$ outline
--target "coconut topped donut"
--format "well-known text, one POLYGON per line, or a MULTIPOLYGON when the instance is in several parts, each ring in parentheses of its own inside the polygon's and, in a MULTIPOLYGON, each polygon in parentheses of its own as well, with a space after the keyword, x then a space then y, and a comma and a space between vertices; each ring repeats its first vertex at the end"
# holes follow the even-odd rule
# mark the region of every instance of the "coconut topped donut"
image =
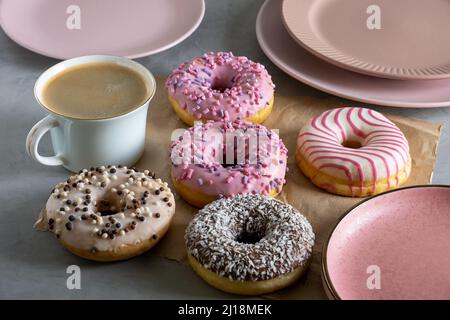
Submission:
MULTIPOLYGON (((311 226, 307 219, 291 206, 269 197, 254 195, 242 195, 231 198, 218 200, 208 205, 197 213, 186 230, 185 239, 189 255, 204 268, 225 280, 238 281, 257 281, 272 280, 278 277, 288 275, 297 269, 306 267, 311 256, 315 237, 311 226)), ((211 284, 218 284, 222 280, 216 279, 211 284)))
POLYGON ((74 253, 85 258, 96 260, 120 260, 139 254, 153 246, 162 237, 169 227, 175 208, 174 198, 167 184, 155 178, 154 174, 147 170, 140 172, 135 169, 119 166, 100 167, 82 170, 54 188, 40 217, 36 224, 37 229, 48 230, 54 233, 64 246, 74 253))
POLYGON ((263 65, 254 62, 243 56, 235 56, 230 52, 220 52, 216 53, 208 53, 180 65, 169 77, 165 83, 169 94, 169 99, 181 119, 191 126, 195 120, 225 120, 246 119, 252 122, 260 123, 269 115, 274 94, 274 85, 269 74, 263 65))
POLYGON ((287 150, 276 132, 258 124, 238 120, 233 122, 213 122, 199 123, 188 129, 173 142, 171 150, 172 176, 176 189, 185 200, 200 207, 218 198, 251 193, 256 194, 275 195, 280 192, 285 182, 285 175, 287 168, 287 150))

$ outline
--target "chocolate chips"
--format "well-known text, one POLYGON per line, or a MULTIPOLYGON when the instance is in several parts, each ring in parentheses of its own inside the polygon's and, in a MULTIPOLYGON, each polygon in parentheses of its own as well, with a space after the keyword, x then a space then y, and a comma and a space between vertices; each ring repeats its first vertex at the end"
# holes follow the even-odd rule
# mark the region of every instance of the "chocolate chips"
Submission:
POLYGON ((117 172, 115 168, 111 168, 110 171, 111 174, 113 174, 117 172))
POLYGON ((72 201, 70 200, 66 200, 66 204, 69 205, 73 204, 72 203, 72 201))
POLYGON ((75 219, 76 218, 72 215, 71 215, 68 217, 69 221, 74 221, 75 219))
POLYGON ((86 214, 82 214, 81 217, 82 220, 87 220, 88 216, 86 214))
POLYGON ((54 228, 54 223, 55 223, 54 219, 50 218, 48 221, 48 225, 50 230, 53 230, 54 228))
POLYGON ((71 231, 73 227, 71 222, 67 222, 65 225, 66 229, 69 231, 71 231))
POLYGON ((138 219, 139 220, 142 222, 146 219, 144 218, 146 217, 141 216, 137 217, 138 219))
POLYGON ((91 194, 91 190, 89 188, 85 190, 86 195, 87 194, 91 194))
POLYGON ((168 202, 169 200, 169 198, 168 197, 164 197, 163 200, 164 202, 168 202))
POLYGON ((155 213, 152 215, 156 218, 160 218, 160 213, 155 213))

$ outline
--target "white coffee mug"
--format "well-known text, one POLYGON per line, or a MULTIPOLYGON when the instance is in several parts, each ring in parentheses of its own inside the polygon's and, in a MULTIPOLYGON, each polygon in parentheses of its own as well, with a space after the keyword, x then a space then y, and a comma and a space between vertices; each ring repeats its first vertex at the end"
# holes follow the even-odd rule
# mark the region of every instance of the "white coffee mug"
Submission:
POLYGON ((99 55, 93 55, 74 58, 58 63, 47 70, 40 76, 36 82, 34 89, 35 98, 42 107, 50 113, 33 127, 28 134, 26 142, 26 148, 31 157, 42 164, 52 166, 61 165, 71 171, 76 172, 80 169, 110 164, 131 166, 136 163, 143 154, 145 139, 147 111, 156 89, 156 82, 150 71, 136 62, 122 57, 99 55), (57 114, 47 108, 42 102, 43 89, 48 80, 68 68, 82 64, 100 62, 115 63, 129 67, 140 74, 147 83, 150 90, 149 96, 145 103, 126 114, 111 118, 90 120, 75 119, 57 114), (50 130, 52 144, 55 154, 54 156, 43 156, 39 154, 38 149, 39 140, 50 130))

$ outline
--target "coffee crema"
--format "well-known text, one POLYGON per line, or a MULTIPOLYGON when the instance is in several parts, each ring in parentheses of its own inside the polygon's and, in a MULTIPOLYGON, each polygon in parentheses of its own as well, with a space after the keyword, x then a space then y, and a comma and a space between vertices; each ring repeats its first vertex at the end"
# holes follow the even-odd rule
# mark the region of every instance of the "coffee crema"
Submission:
POLYGON ((64 116, 77 119, 86 119, 95 120, 116 117, 127 113, 143 105, 150 95, 151 88, 149 88, 146 81, 143 76, 136 71, 126 66, 113 63, 102 62, 98 63, 88 63, 72 67, 57 74, 46 83, 42 91, 40 100, 43 105, 52 112, 64 116))

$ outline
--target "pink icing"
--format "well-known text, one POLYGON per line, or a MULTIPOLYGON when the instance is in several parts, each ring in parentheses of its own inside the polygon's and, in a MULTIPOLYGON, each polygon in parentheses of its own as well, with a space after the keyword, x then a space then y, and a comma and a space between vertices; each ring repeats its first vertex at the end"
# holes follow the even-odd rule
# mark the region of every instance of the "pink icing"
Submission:
POLYGON ((235 56, 230 52, 218 52, 205 54, 181 65, 169 76, 166 82, 166 87, 170 96, 176 100, 181 108, 189 114, 200 120, 225 120, 230 121, 249 117, 268 105, 274 94, 274 85, 269 74, 263 65, 254 62, 243 56, 235 56))
POLYGON ((297 149, 308 162, 318 169, 336 178, 347 180, 353 195, 354 181, 359 181, 359 188, 362 188, 363 182, 372 182, 374 192, 377 180, 389 177, 395 173, 397 185, 399 172, 410 158, 408 141, 398 127, 383 115, 375 111, 363 108, 346 107, 329 110, 310 120, 300 131, 297 142, 297 149), (344 140, 358 141, 362 146, 357 149, 343 147, 344 140))
POLYGON ((171 148, 172 176, 186 186, 207 195, 230 197, 238 194, 268 194, 275 189, 280 192, 285 180, 287 160, 287 150, 282 141, 276 133, 263 126, 244 121, 237 120, 233 122, 219 122, 209 121, 205 123, 198 122, 192 127, 188 129, 173 142, 171 148), (235 151, 236 147, 245 146, 235 151), (224 167, 223 163, 231 163, 224 167), (235 158, 237 161, 229 162, 235 158))

